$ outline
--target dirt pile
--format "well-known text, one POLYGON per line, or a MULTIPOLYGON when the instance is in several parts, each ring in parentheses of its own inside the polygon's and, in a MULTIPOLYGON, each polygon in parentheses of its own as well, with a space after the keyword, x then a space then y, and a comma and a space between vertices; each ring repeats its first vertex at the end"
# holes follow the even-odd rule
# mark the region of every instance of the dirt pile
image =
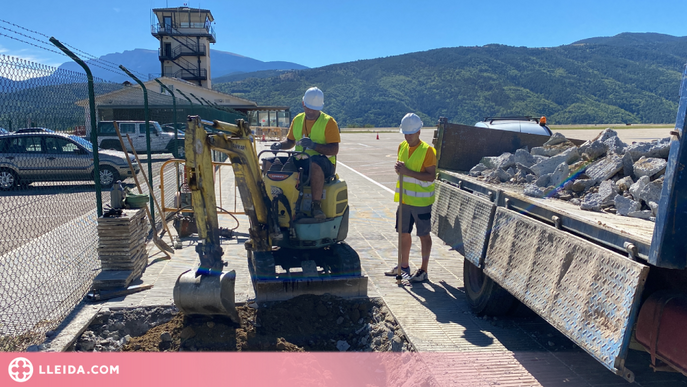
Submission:
POLYGON ((485 157, 469 171, 470 175, 491 183, 508 183, 524 186, 524 195, 538 198, 547 197, 568 201, 586 210, 611 213, 655 221, 670 149, 670 138, 647 142, 639 142, 628 145, 621 141, 613 129, 604 129, 594 140, 588 141, 578 147, 559 133, 555 133, 542 147, 536 147, 529 151, 520 148, 515 154, 505 153, 497 157, 485 157))
POLYGON ((380 299, 368 299, 348 300, 328 295, 320 296, 305 295, 287 301, 245 305, 237 308, 241 322, 236 324, 226 317, 186 316, 173 307, 145 308, 107 311, 101 314, 75 344, 75 351, 326 351, 401 352, 410 351, 411 347, 396 321, 380 299))

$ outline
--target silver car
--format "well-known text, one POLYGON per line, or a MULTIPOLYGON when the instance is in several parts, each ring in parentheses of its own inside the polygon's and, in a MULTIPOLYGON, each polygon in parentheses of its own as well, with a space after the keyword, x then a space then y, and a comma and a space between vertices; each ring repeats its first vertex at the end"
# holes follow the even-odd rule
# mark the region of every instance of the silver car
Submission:
MULTIPOLYGON (((25 133, 21 134, 9 134, 0 136, 0 190, 10 190, 27 185, 32 182, 47 181, 82 181, 93 180, 94 163, 91 143, 80 137, 57 133, 25 133)), ((123 152, 117 151, 99 149, 100 181, 102 187, 109 188, 118 180, 122 180, 132 175, 123 152)), ((134 167, 135 173, 139 172, 140 168, 131 154, 130 159, 134 167)))
POLYGON ((552 134, 551 130, 546 125, 546 117, 537 118, 526 116, 521 117, 488 117, 483 121, 477 122, 474 126, 478 127, 489 128, 498 130, 511 131, 523 133, 551 136, 552 134))

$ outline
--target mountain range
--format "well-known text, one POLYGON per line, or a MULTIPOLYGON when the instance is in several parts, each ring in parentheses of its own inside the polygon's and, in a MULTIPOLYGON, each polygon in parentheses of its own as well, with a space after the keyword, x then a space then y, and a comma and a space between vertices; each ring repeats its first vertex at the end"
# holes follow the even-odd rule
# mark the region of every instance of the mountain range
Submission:
POLYGON ((256 101, 262 105, 291 106, 293 116, 302 110, 300 97, 308 87, 317 86, 325 92, 325 112, 335 117, 341 126, 397 126, 408 111, 421 115, 426 125, 434 125, 441 115, 456 123, 473 124, 487 116, 547 116, 550 124, 657 123, 675 122, 681 73, 687 60, 687 38, 653 33, 624 33, 611 37, 595 37, 556 47, 538 48, 516 47, 493 44, 484 46, 444 48, 383 58, 357 61, 295 71, 263 72, 224 77, 213 82, 214 89, 256 101))
MULTIPOLYGON (((93 60, 86 61, 94 76, 106 80, 116 82, 133 81, 117 67, 123 65, 137 76, 147 77, 141 81, 146 81, 149 74, 160 75, 161 69, 157 50, 136 49, 119 53, 108 54, 98 58, 99 62, 96 66, 93 60)), ((210 50, 212 78, 226 75, 267 70, 306 69, 308 68, 296 63, 281 61, 273 61, 265 62, 226 51, 210 50)), ((59 66, 59 69, 84 72, 76 62, 66 62, 59 66)))

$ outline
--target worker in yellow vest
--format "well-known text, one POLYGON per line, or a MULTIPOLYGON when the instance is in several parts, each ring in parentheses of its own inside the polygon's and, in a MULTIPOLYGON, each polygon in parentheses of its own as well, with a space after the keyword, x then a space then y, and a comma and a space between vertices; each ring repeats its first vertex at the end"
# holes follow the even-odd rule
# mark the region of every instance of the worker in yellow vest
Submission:
POLYGON ((317 219, 326 219, 325 215, 321 208, 321 202, 324 182, 335 174, 336 162, 336 156, 339 150, 340 134, 337 122, 330 116, 321 111, 324 105, 324 98, 323 93, 318 87, 311 87, 305 93, 302 101, 304 112, 297 115, 292 121, 285 141, 272 144, 271 150, 289 149, 296 145, 295 151, 303 151, 309 155, 311 160, 311 171, 304 171, 305 174, 310 173, 310 181, 312 197, 312 216, 317 219))
MULTIPOLYGON (((395 168, 397 174, 402 175, 403 181, 403 193, 400 192, 400 185, 397 181, 396 192, 393 201, 400 202, 399 206, 403 206, 401 224, 401 268, 404 277, 409 277, 410 282, 420 282, 428 279, 427 271, 432 244, 430 232, 431 228, 431 209, 434 202, 434 183, 437 163, 436 152, 434 148, 419 138, 423 124, 419 116, 413 113, 408 113, 402 118, 400 132, 404 134, 405 140, 398 147, 398 157, 395 168), (417 235, 420 239, 421 245, 422 263, 420 269, 410 276, 409 258, 412 241, 411 233, 414 224, 417 228, 417 235)), ((395 276, 397 272, 397 266, 385 273, 388 276, 395 276)), ((396 216, 397 233, 398 231, 398 210, 396 216)))

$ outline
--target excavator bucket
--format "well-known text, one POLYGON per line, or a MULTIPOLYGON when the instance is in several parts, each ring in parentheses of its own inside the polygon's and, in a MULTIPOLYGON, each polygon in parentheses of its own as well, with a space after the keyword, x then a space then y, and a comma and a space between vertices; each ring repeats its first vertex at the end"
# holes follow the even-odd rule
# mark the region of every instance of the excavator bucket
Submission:
POLYGON ((235 306, 235 284, 236 274, 234 270, 228 272, 224 272, 220 275, 202 275, 196 276, 195 270, 188 270, 180 275, 175 284, 173 294, 174 302, 179 310, 188 315, 198 314, 205 315, 224 315, 230 317, 234 322, 239 323, 239 318, 235 306))

